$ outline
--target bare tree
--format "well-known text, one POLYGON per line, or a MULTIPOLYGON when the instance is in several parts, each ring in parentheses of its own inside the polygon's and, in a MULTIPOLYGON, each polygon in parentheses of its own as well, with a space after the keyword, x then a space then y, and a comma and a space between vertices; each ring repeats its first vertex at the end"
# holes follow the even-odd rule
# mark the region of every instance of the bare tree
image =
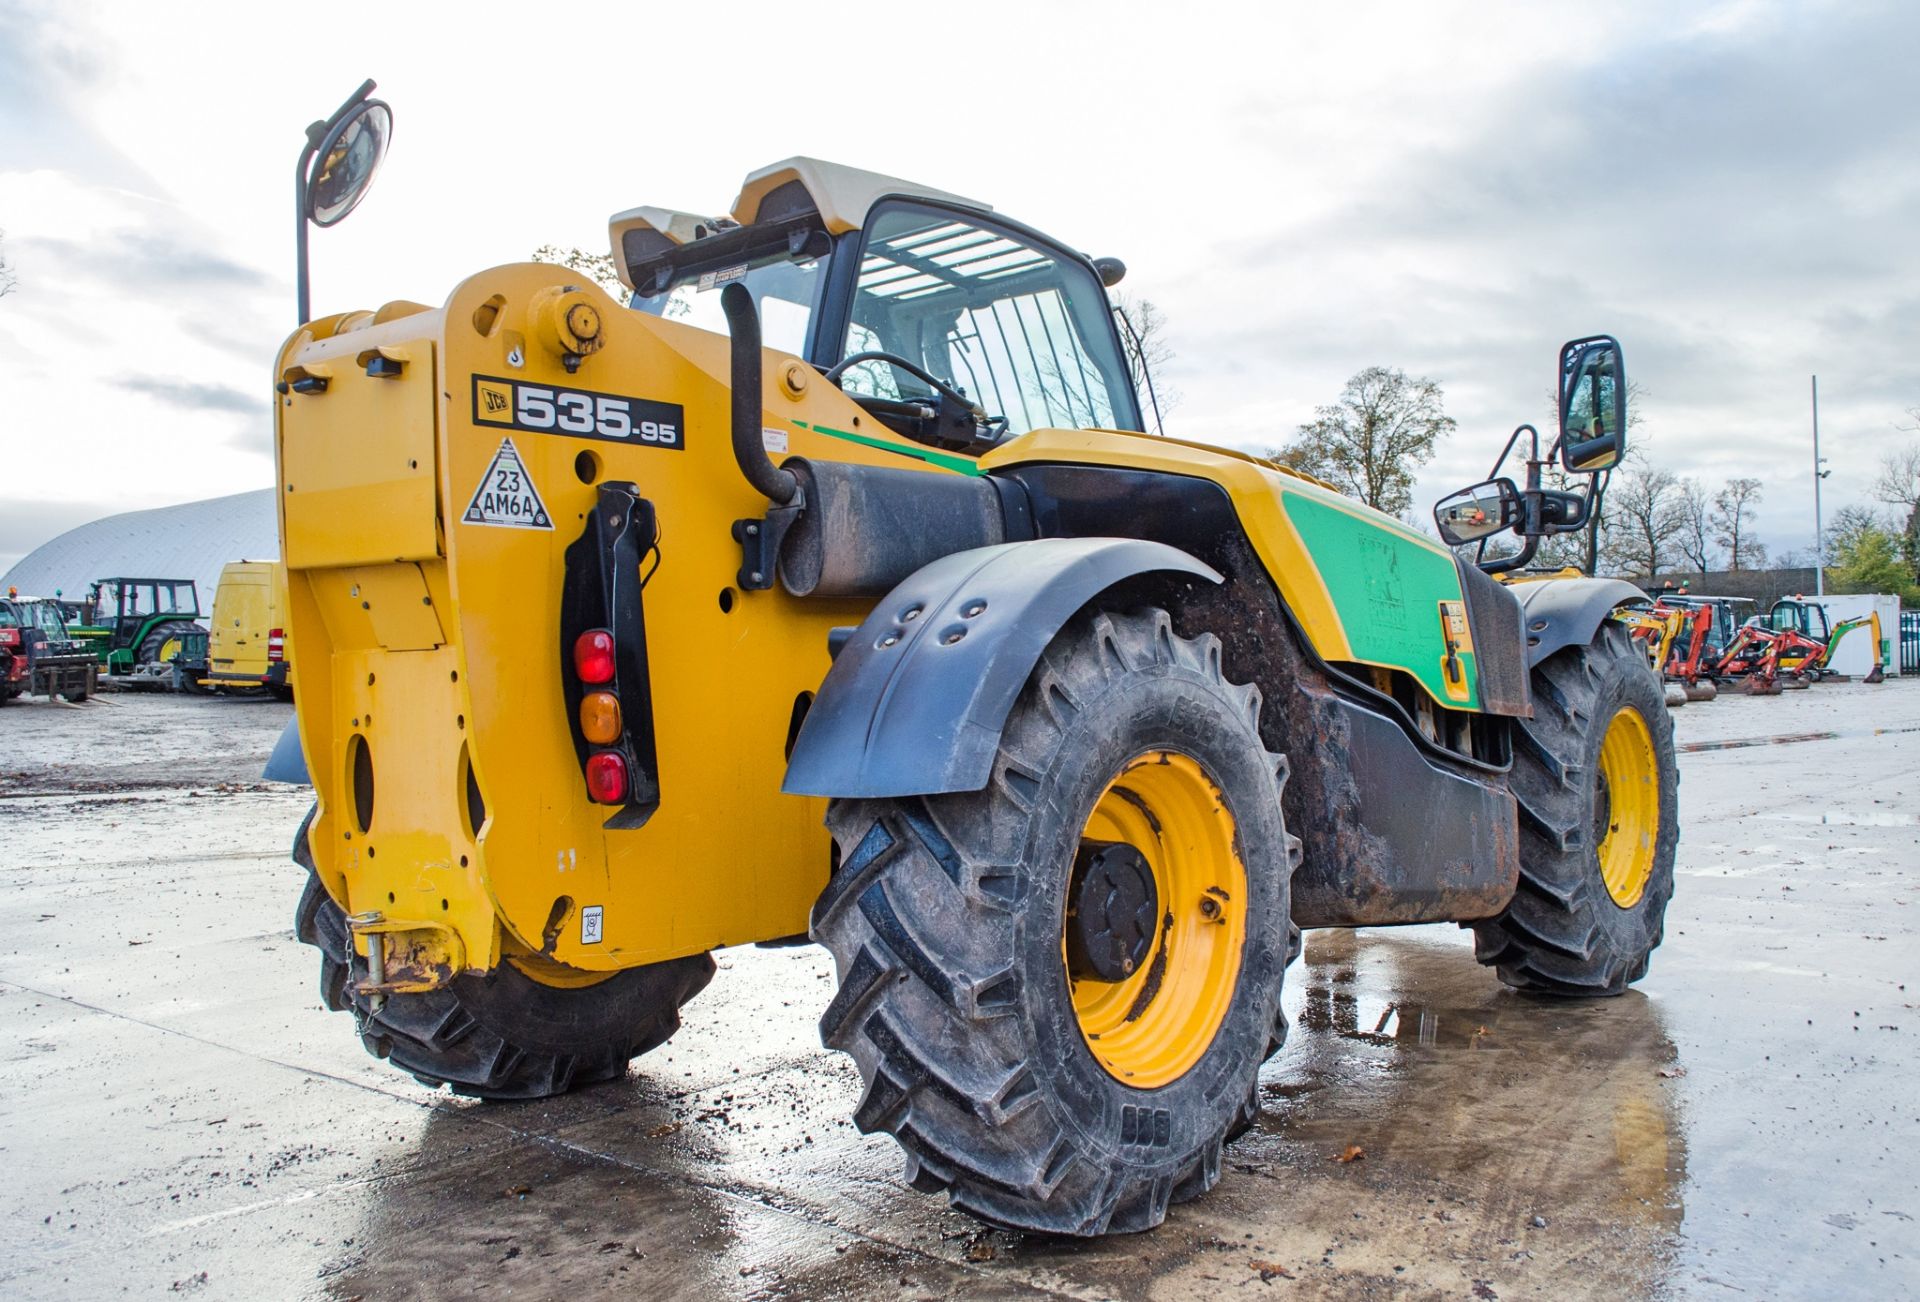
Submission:
MULTIPOLYGON (((1896 509, 1905 508, 1901 519, 1891 531, 1897 542, 1901 558, 1916 579, 1920 581, 1920 442, 1914 442, 1884 458, 1872 491, 1875 497, 1896 509)), ((1920 406, 1908 409, 1917 424, 1905 428, 1920 429, 1920 406)))
MULTIPOLYGON (((0 248, 0 297, 5 297, 17 287, 17 276, 12 263, 7 257, 2 246, 0 248)), ((0 229, 0 244, 4 243, 5 231, 0 229)))
POLYGON ((1829 556, 1834 556, 1853 545, 1861 535, 1877 530, 1891 532, 1891 522, 1887 514, 1866 505, 1855 503, 1840 507, 1829 516, 1825 525, 1825 546, 1829 556))
POLYGON ((1114 295, 1113 306, 1118 319, 1125 360, 1133 386, 1143 405, 1161 417, 1175 409, 1181 400, 1181 394, 1167 383, 1165 371, 1176 355, 1168 339, 1165 314, 1150 300, 1126 295, 1114 295))
POLYGON ((1748 477, 1733 477, 1714 495, 1714 506, 1710 518, 1715 531, 1715 541, 1726 550, 1729 571, 1763 568, 1766 563, 1766 549, 1752 534, 1751 514, 1763 495, 1759 479, 1748 477))
POLYGON ((1397 516, 1411 508, 1414 471, 1432 458, 1437 439, 1453 431, 1457 422, 1444 414, 1442 388, 1430 378, 1411 378, 1397 368, 1372 366, 1351 377, 1335 405, 1319 407, 1314 420, 1301 426, 1294 440, 1274 453, 1274 458, 1325 480, 1376 509, 1397 516))
POLYGON ((1689 477, 1682 481, 1677 505, 1681 523, 1674 540, 1680 557, 1692 572, 1704 574, 1710 569, 1713 558, 1713 532, 1710 503, 1705 489, 1697 479, 1689 477))
POLYGON ((532 255, 533 261, 555 264, 579 272, 592 280, 624 306, 629 302, 630 293, 620 281, 615 261, 610 253, 590 253, 575 247, 563 247, 549 244, 540 246, 532 255))
MULTIPOLYGON (((1910 509, 1920 505, 1920 441, 1916 441, 1899 450, 1886 454, 1881 463, 1880 472, 1873 485, 1872 492, 1877 499, 1891 506, 1904 506, 1910 509)), ((1920 408, 1914 408, 1915 417, 1920 417, 1920 408)))
POLYGON ((1616 473, 1604 500, 1607 520, 1606 557, 1609 568, 1628 577, 1651 577, 1665 570, 1679 551, 1679 539, 1685 525, 1683 484, 1672 473, 1631 455, 1628 464, 1616 473))

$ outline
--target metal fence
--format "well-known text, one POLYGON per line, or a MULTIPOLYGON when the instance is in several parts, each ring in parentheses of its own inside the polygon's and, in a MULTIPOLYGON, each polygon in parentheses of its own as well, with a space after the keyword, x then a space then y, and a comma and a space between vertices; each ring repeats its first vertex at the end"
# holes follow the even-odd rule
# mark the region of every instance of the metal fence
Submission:
POLYGON ((1899 639, 1899 655, 1900 671, 1903 675, 1920 674, 1920 610, 1902 611, 1900 616, 1899 639))

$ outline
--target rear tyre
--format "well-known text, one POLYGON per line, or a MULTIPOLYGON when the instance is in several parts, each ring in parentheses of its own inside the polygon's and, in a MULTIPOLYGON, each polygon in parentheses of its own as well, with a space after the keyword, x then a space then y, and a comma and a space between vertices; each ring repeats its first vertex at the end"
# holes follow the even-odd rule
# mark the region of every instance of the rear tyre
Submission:
POLYGON ((834 801, 828 813, 839 865, 813 911, 811 934, 834 954, 840 987, 820 1023, 823 1042, 854 1057, 866 1088, 853 1120, 863 1132, 887 1131, 905 1149, 907 1182, 989 1222, 1024 1230, 1085 1235, 1144 1230, 1218 1181, 1223 1143, 1254 1117, 1257 1068, 1285 1037, 1279 990, 1290 947, 1289 881, 1300 854, 1280 812, 1285 763, 1261 743, 1258 689, 1226 682, 1217 637, 1179 638, 1164 611, 1080 616, 1050 644, 1008 720, 987 789, 917 798, 834 801))
POLYGON ((150 664, 160 661, 164 647, 170 641, 178 640, 188 634, 200 632, 199 626, 189 621, 166 621, 153 627, 142 641, 137 651, 136 664, 150 664))
POLYGON ((1520 806, 1520 881, 1515 897, 1501 916, 1474 924, 1477 958, 1515 988, 1563 996, 1616 996, 1646 973, 1651 952, 1662 940, 1664 912, 1672 893, 1677 831, 1677 770, 1661 682, 1634 649, 1625 629, 1609 620, 1590 645, 1564 649, 1533 669, 1534 717, 1517 723, 1511 781, 1520 806))
POLYGON ((622 971, 591 985, 567 988, 544 984, 506 962, 484 975, 463 975, 441 990, 388 996, 378 1012, 354 987, 367 977, 365 959, 354 952, 344 914, 319 882, 306 846, 311 812, 296 837, 294 858, 308 868, 307 882, 295 913, 296 938, 320 950, 320 992, 327 1009, 352 1012, 365 1048, 431 1086, 446 1085, 455 1093, 490 1100, 535 1100, 621 1077, 631 1059, 661 1045, 679 1028, 679 1008, 706 987, 716 969, 710 955, 702 954, 622 971))

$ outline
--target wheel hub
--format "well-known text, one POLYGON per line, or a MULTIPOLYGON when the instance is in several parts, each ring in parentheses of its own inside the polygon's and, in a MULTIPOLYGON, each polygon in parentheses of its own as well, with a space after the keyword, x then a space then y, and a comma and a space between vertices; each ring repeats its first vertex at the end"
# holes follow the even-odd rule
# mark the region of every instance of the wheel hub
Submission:
POLYGON ((1129 844, 1082 842, 1069 889, 1066 941, 1069 974, 1109 982, 1122 981, 1137 969, 1151 948, 1160 914, 1159 893, 1151 867, 1141 852, 1129 844))

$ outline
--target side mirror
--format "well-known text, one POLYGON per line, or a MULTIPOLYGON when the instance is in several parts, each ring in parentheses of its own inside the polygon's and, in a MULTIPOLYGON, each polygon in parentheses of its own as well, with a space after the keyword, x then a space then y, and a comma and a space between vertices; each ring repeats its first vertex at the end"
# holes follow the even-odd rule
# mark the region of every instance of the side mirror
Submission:
POLYGON ((1559 443, 1562 465, 1569 473, 1595 473, 1613 468, 1625 454, 1627 438, 1626 383, 1621 345, 1608 335, 1570 341, 1561 349, 1559 391, 1561 433, 1559 443))
POLYGON ((1434 508, 1434 519, 1442 539, 1451 546, 1459 546, 1477 542, 1514 526, 1521 520, 1521 497, 1510 479, 1500 478, 1466 488, 1440 501, 1434 508))
POLYGON ((343 220, 365 196, 386 153, 392 130, 391 108, 379 100, 363 101, 331 127, 316 150, 306 189, 307 216, 316 226, 329 227, 343 220))
POLYGON ((370 78, 325 121, 310 124, 296 170, 296 292, 299 324, 311 319, 308 246, 308 225, 326 228, 341 222, 363 200, 386 153, 393 131, 392 111, 384 102, 367 98, 376 86, 370 78))

